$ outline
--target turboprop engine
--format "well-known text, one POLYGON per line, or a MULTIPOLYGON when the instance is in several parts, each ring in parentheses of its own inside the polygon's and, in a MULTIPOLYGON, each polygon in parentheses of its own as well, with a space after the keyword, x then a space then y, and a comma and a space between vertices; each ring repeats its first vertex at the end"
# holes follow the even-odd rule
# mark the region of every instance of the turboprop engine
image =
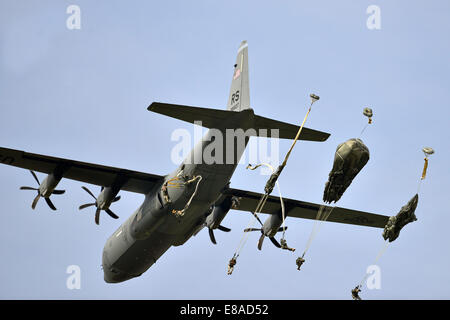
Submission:
POLYGON ((39 188, 36 188, 24 186, 20 187, 21 190, 32 190, 37 191, 37 195, 32 203, 32 209, 36 209, 35 208, 40 197, 43 197, 48 205, 52 210, 56 210, 56 208, 50 200, 50 196, 53 194, 60 195, 65 193, 65 190, 54 190, 62 178, 62 175, 57 175, 59 174, 52 173, 47 176, 41 184, 34 171, 29 170, 38 184, 39 188))
POLYGON ((268 237, 271 241, 277 248, 281 248, 281 246, 275 238, 275 236, 278 232, 282 232, 283 230, 287 230, 287 227, 281 227, 283 222, 281 216, 278 214, 272 214, 263 224, 257 215, 252 212, 252 213, 260 224, 262 228, 248 228, 243 231, 245 232, 260 231, 261 235, 258 242, 258 250, 262 250, 262 245, 265 237, 268 237))
POLYGON ((118 216, 112 212, 109 208, 112 203, 118 201, 120 198, 120 196, 115 197, 121 189, 110 187, 102 187, 100 195, 96 198, 94 195, 89 189, 83 186, 82 189, 91 195, 95 200, 95 202, 82 205, 78 208, 81 210, 88 207, 92 206, 96 207, 95 219, 95 223, 99 226, 99 221, 100 211, 103 210, 114 219, 118 219, 118 216))
POLYGON ((230 232, 230 229, 221 225, 222 220, 224 219, 229 210, 238 205, 238 199, 235 197, 226 197, 220 204, 213 206, 210 214, 206 217, 205 225, 208 229, 210 238, 213 244, 217 244, 214 234, 214 228, 225 232, 230 232))

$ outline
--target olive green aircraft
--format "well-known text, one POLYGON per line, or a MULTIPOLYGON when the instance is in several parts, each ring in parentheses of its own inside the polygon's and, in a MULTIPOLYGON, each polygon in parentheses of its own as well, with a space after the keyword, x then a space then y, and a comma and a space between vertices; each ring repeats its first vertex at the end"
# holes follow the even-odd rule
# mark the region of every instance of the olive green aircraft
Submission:
MULTIPOLYGON (((109 207, 120 199, 119 192, 124 191, 139 193, 145 195, 145 200, 137 209, 107 240, 103 250, 102 263, 106 283, 119 283, 139 276, 147 270, 172 246, 180 246, 203 229, 207 227, 212 242, 216 243, 213 230, 231 231, 220 224, 231 209, 252 212, 262 195, 258 193, 230 188, 230 180, 251 136, 277 129, 279 139, 294 139, 300 126, 282 122, 256 115, 250 106, 248 60, 248 44, 244 40, 239 47, 233 70, 232 82, 226 110, 195 107, 154 102, 147 109, 151 111, 191 123, 198 121, 209 130, 182 163, 169 175, 158 175, 65 159, 4 148, 0 148, 0 163, 30 170, 39 187, 21 187, 22 190, 31 190, 37 192, 31 206, 34 210, 40 198, 44 198, 51 209, 56 210, 50 196, 63 194, 65 190, 56 190, 58 183, 63 179, 71 179, 101 187, 101 193, 96 197, 86 186, 81 187, 93 197, 93 201, 78 208, 95 207, 95 222, 99 224, 100 212, 104 211, 113 218, 119 218, 109 207), (218 132, 223 133, 224 139, 221 151, 227 160, 210 163, 199 161, 207 148, 213 143, 218 132), (226 136, 227 129, 239 132, 246 132, 243 138, 238 135, 226 136), (47 174, 41 184, 35 171, 47 174)), ((327 221, 380 228, 384 228, 389 217, 381 215, 335 207, 327 221)), ((261 239, 268 237, 276 247, 280 246, 275 237, 282 223, 280 199, 270 195, 261 213, 270 215, 261 228, 261 239)), ((283 199, 286 217, 314 219, 321 205, 290 199, 283 199)), ((328 138, 329 133, 303 128, 299 140, 323 142, 328 138)))

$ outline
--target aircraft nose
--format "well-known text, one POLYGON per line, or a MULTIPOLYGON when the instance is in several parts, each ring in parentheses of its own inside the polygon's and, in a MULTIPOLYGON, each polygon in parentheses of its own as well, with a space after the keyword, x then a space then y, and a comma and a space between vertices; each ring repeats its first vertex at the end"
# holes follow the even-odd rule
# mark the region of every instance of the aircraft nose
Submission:
POLYGON ((119 283, 130 279, 135 277, 131 275, 121 271, 117 269, 114 265, 110 263, 109 259, 108 259, 106 251, 105 252, 104 250, 103 255, 102 267, 104 275, 104 281, 107 283, 119 283))
POLYGON ((134 278, 134 276, 121 272, 116 269, 112 267, 110 267, 104 266, 104 281, 107 283, 119 283, 134 278))

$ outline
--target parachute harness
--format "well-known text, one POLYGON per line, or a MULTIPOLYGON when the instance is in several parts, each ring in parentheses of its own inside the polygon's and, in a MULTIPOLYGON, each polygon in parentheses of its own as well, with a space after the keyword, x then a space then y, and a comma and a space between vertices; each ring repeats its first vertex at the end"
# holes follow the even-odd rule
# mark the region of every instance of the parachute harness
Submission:
MULTIPOLYGON (((300 127, 289 150, 288 151, 282 164, 278 167, 276 171, 272 169, 274 168, 267 164, 261 164, 254 167, 250 166, 246 168, 253 168, 253 170, 262 165, 266 165, 272 170, 272 174, 266 183, 265 189, 265 194, 261 196, 260 200, 255 209, 253 213, 254 219, 251 220, 250 224, 252 227, 256 220, 259 220, 258 215, 263 209, 265 204, 276 183, 279 190, 279 186, 277 183, 279 176, 286 165, 289 157, 299 137, 312 108, 313 103, 319 100, 321 98, 314 94, 310 94, 311 99, 311 103, 300 127)), ((240 252, 248 239, 248 235, 244 234, 239 244, 237 249, 229 263, 228 268, 228 273, 230 276, 232 272, 236 263, 236 260, 240 252)), ((283 237, 281 243, 281 248, 293 251, 296 250, 288 247, 285 239, 284 238, 285 232, 284 219, 285 221, 284 206, 280 192, 280 194, 280 198, 282 210, 283 222, 283 237)))

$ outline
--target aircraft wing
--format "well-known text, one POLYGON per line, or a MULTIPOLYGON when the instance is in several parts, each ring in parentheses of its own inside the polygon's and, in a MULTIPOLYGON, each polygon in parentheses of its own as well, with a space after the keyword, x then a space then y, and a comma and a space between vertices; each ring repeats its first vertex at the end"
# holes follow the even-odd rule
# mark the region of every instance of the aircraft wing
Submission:
MULTIPOLYGON (((335 207, 326 221, 364 226, 379 228, 384 228, 390 217, 371 213, 336 207, 335 207)), ((318 211, 321 205, 302 201, 283 198, 285 208, 286 216, 300 218, 315 220, 318 211)), ((239 198, 239 206, 234 210, 250 211, 254 211, 262 195, 262 194, 253 192, 229 188, 222 192, 226 195, 235 196, 239 198)), ((281 212, 281 206, 279 197, 273 196, 269 196, 261 213, 272 214, 276 214, 281 212)))
POLYGON ((63 178, 75 180, 100 186, 109 187, 118 180, 122 186, 121 190, 144 194, 148 193, 156 183, 163 179, 163 176, 156 175, 134 171, 94 164, 59 158, 25 152, 17 150, 4 148, 0 148, 0 163, 49 174, 54 172, 56 168, 63 171, 63 178))

